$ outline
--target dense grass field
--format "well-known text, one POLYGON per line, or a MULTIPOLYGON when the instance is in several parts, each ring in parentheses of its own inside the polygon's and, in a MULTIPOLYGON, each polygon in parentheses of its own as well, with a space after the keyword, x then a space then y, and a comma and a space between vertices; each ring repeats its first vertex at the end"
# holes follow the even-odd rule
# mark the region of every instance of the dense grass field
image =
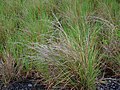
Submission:
POLYGON ((63 88, 68 87, 72 89, 81 90, 95 90, 96 86, 95 87, 96 83, 100 83, 99 80, 101 78, 108 77, 116 75, 120 75, 120 4, 119 0, 0 0, 0 78, 6 85, 12 80, 19 80, 20 78, 24 78, 30 75, 31 72, 37 72, 36 77, 40 77, 42 79, 42 83, 46 84, 48 87, 48 89, 53 88, 60 86, 63 88))

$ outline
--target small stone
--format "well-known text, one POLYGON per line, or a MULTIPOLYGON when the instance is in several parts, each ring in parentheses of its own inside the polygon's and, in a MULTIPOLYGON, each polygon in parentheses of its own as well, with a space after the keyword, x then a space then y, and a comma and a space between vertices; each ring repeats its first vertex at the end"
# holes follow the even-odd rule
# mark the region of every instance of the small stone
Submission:
POLYGON ((28 84, 28 87, 32 87, 32 84, 28 84))

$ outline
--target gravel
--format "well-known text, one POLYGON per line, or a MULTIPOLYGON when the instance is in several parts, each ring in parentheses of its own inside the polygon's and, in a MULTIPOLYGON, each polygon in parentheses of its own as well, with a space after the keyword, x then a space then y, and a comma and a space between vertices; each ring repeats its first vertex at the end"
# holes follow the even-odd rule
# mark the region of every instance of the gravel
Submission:
POLYGON ((97 84, 97 90, 120 90, 120 77, 119 79, 113 78, 104 78, 101 82, 97 84))
POLYGON ((11 83, 6 87, 2 87, 0 90, 46 90, 45 85, 41 85, 39 84, 35 85, 32 81, 22 81, 18 82, 11 83))

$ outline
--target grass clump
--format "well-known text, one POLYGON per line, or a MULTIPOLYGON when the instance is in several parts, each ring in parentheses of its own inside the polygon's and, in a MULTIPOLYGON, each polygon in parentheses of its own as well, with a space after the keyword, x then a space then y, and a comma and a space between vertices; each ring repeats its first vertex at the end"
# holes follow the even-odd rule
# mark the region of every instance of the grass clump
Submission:
POLYGON ((4 57, 3 64, 1 64, 1 69, 3 73, 1 78, 5 83, 9 83, 14 77, 19 78, 14 75, 20 71, 18 70, 28 72, 31 70, 35 70, 40 73, 40 75, 44 79, 44 83, 48 86, 48 89, 55 88, 65 88, 79 90, 79 89, 84 90, 95 90, 96 88, 95 84, 97 78, 103 76, 100 74, 106 73, 103 77, 107 77, 108 74, 104 71, 108 68, 112 71, 112 76, 120 73, 118 69, 120 66, 120 42, 119 37, 120 39, 119 30, 120 27, 119 22, 119 3, 115 0, 102 0, 98 1, 92 0, 60 0, 62 1, 56 0, 31 0, 33 1, 25 0, 16 1, 12 0, 5 0, 0 2, 0 45, 0 49, 1 57, 4 57), (16 69, 14 65, 14 61, 18 66, 16 69), (7 51, 7 54, 3 53, 7 51), (19 62, 20 64, 20 70, 19 67, 19 62), (103 66, 105 68, 100 68, 103 66), (11 69, 11 72, 8 70, 11 69))

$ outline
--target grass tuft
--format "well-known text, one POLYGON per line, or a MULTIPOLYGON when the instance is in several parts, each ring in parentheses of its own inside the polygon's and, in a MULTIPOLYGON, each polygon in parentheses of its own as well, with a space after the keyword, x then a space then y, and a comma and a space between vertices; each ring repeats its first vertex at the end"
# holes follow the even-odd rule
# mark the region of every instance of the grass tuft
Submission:
POLYGON ((67 89, 65 88, 73 89, 78 90, 76 89, 87 90, 96 90, 96 80, 103 76, 106 77, 108 76, 106 71, 109 67, 109 70, 113 72, 108 75, 118 75, 119 75, 120 71, 118 68, 120 68, 120 19, 119 21, 120 11, 119 9, 120 5, 118 0, 30 0, 1 0, 0 3, 0 63, 0 69, 1 67, 0 79, 6 84, 10 83, 14 78, 19 79, 23 74, 20 72, 25 72, 25 73, 29 72, 33 70, 37 71, 43 79, 45 84, 48 85, 48 89, 55 88, 61 88, 67 89), (18 77, 15 76, 18 75, 18 77))

